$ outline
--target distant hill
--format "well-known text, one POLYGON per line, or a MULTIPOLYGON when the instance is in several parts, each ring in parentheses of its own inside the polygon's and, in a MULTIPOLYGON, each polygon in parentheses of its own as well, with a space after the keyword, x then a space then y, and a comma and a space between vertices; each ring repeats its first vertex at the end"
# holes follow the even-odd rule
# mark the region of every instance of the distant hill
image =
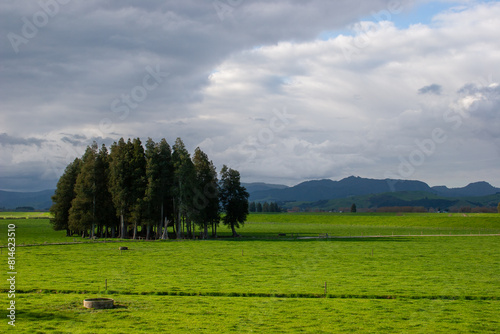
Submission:
POLYGON ((477 197, 444 197, 428 192, 422 192, 405 191, 401 192, 394 192, 355 196, 337 199, 314 201, 316 202, 282 202, 281 206, 288 209, 294 208, 305 209, 317 209, 327 211, 331 211, 348 210, 354 202, 358 209, 376 209, 384 207, 424 207, 425 209, 448 210, 455 208, 470 207, 487 207, 496 208, 500 200, 500 193, 493 195, 477 197))
POLYGON ((47 190, 36 192, 24 192, 0 191, 0 208, 4 210, 13 210, 19 207, 32 207, 36 210, 48 210, 52 204, 51 196, 54 194, 55 190, 47 190))
MULTIPOLYGON (((439 207, 444 208, 452 206, 496 206, 500 200, 500 189, 492 186, 486 182, 475 182, 461 188, 449 188, 445 186, 431 187, 422 181, 412 180, 372 179, 351 176, 338 181, 328 180, 330 179, 306 181, 291 187, 285 185, 261 183, 243 183, 250 195, 249 201, 288 203, 285 205, 316 207, 325 209, 349 206, 354 202, 360 207, 403 206, 410 206, 439 207)), ((51 189, 37 192, 22 192, 0 191, 0 209, 7 209, 12 210, 18 207, 32 207, 38 210, 47 210, 52 204, 51 198, 55 190, 51 189)))
POLYGON ((388 179, 384 180, 370 179, 352 176, 338 181, 333 181, 328 179, 303 182, 295 186, 278 189, 259 190, 250 192, 250 201, 305 201, 309 202, 349 197, 350 196, 355 196, 396 191, 417 191, 432 192, 432 189, 425 183, 420 181, 402 180, 394 180, 388 179))
POLYGON ((260 183, 258 187, 247 188, 250 194, 250 201, 258 201, 262 202, 267 201, 288 202, 292 201, 301 202, 313 202, 323 200, 339 199, 353 196, 357 196, 395 192, 424 192, 437 195, 444 197, 476 197, 492 195, 500 192, 500 188, 496 188, 485 182, 480 182, 472 183, 465 187, 461 188, 448 188, 444 186, 431 187, 422 181, 412 180, 378 179, 371 179, 351 176, 338 181, 328 180, 330 179, 307 181, 291 187, 275 185, 268 185, 260 183))
POLYGON ((259 182, 257 183, 242 183, 242 185, 246 188, 249 193, 253 193, 259 191, 264 191, 274 189, 285 189, 289 187, 285 185, 274 184, 270 184, 259 182))
POLYGON ((327 180, 316 180, 303 182, 292 187, 261 184, 257 187, 247 188, 250 194, 250 201, 263 202, 279 202, 283 207, 315 208, 323 210, 329 210, 348 207, 355 202, 359 208, 375 208, 397 206, 419 206, 427 208, 436 208, 446 209, 451 207, 482 206, 496 207, 500 199, 500 188, 496 188, 485 182, 477 182, 461 188, 449 188, 445 186, 431 187, 423 182, 414 180, 371 179, 352 176, 339 181, 327 180))
POLYGON ((478 182, 470 184, 465 187, 459 188, 449 188, 445 186, 438 186, 432 187, 433 192, 441 196, 454 197, 482 196, 493 195, 500 192, 500 188, 496 188, 492 186, 488 183, 483 181, 484 182, 478 182))

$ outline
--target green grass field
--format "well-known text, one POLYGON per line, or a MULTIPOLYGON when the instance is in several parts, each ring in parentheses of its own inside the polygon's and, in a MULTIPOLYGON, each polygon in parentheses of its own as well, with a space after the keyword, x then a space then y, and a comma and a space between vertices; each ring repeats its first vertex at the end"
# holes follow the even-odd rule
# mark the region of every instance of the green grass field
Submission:
MULTIPOLYGON (((456 236, 467 232, 496 233, 500 230, 500 215, 419 215, 401 216, 393 215, 264 214, 249 216, 249 222, 240 231, 244 238, 201 241, 130 241, 52 245, 16 247, 16 283, 17 329, 21 332, 52 333, 147 333, 167 331, 173 333, 197 333, 256 332, 265 333, 406 332, 411 333, 448 332, 497 332, 500 328, 500 236, 456 236), (107 296, 116 300, 118 307, 111 310, 89 310, 82 307, 83 298, 107 296), (326 233, 347 238, 305 239, 278 238, 277 233, 298 233, 305 236, 326 233), (380 234, 391 235, 391 229, 398 233, 403 231, 416 236, 369 238, 348 238, 349 234, 354 235, 380 234), (422 232, 437 235, 433 237, 418 236, 422 232), (129 246, 129 251, 118 251, 119 246, 129 246)), ((44 236, 51 242, 68 241, 63 232, 52 231, 47 220, 21 219, 8 222, 0 221, 0 231, 4 237, 1 243, 6 244, 6 224, 16 222, 16 243, 43 243, 44 236)), ((0 331, 8 330, 7 319, 0 323, 0 331)), ((2 262, 7 263, 6 249, 3 249, 2 262)), ((7 274, 5 269, 0 277, 5 283, 7 274)))
MULTIPOLYGON (((496 333, 499 325, 498 318, 499 306, 497 301, 437 300, 409 300, 405 299, 383 300, 357 299, 321 299, 209 297, 197 296, 188 297, 129 295, 114 295, 115 303, 118 307, 111 310, 89 310, 82 307, 82 299, 86 296, 77 294, 23 294, 18 297, 19 308, 19 323, 16 331, 26 333, 224 333, 418 333, 496 333)), ((5 323, 0 323, 0 330, 5 329, 5 323)))
POLYGON ((12 219, 33 218, 49 218, 51 213, 47 212, 0 212, 0 219, 12 219))
POLYGON ((295 214, 250 214, 244 229, 244 235, 262 236, 275 235, 282 233, 294 233, 303 236, 314 236, 327 233, 331 236, 402 235, 417 235, 464 234, 500 234, 500 215, 496 214, 407 214, 360 214, 297 213, 295 214))

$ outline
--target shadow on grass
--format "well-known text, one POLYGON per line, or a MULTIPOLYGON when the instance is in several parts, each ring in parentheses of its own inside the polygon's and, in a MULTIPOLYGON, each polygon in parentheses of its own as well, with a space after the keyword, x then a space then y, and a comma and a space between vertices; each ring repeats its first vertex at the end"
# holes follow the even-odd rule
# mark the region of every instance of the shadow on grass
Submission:
POLYGON ((362 237, 336 236, 332 236, 328 238, 316 237, 300 237, 296 238, 282 237, 258 236, 241 236, 236 238, 230 237, 225 237, 211 240, 221 241, 244 242, 260 241, 279 242, 299 242, 303 243, 308 242, 408 242, 412 241, 412 237, 362 237))
POLYGON ((65 320, 63 321, 69 320, 73 320, 73 318, 63 315, 59 312, 32 312, 23 310, 19 310, 16 315, 16 318, 19 317, 19 319, 27 320, 28 321, 32 320, 33 321, 40 321, 65 320))
POLYGON ((124 305, 116 304, 114 304, 113 308, 116 309, 128 309, 128 307, 124 305))

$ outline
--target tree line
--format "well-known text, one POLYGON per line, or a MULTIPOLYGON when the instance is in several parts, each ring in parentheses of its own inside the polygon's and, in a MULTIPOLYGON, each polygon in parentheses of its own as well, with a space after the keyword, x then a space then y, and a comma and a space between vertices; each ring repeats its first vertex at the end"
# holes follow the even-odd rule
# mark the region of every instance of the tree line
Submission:
POLYGON ((169 239, 167 228, 172 226, 174 238, 194 238, 196 227, 201 231, 201 238, 208 238, 208 230, 211 228, 213 238, 217 236, 217 228, 221 222, 232 229, 233 236, 237 236, 236 229, 244 223, 248 214, 248 191, 241 185, 239 172, 224 165, 220 172, 220 180, 212 162, 200 148, 196 148, 192 157, 179 137, 171 148, 165 139, 156 143, 149 137, 144 148, 139 138, 125 140, 123 138, 112 144, 109 151, 104 144, 99 148, 96 142, 87 148, 81 158, 77 158, 67 166, 57 185, 55 193, 52 197, 53 204, 50 210, 52 214, 51 222, 55 230, 66 230, 68 236, 78 234, 84 237, 128 238, 169 239))
POLYGON ((269 202, 271 203, 265 202, 264 203, 258 202, 250 202, 249 205, 249 212, 255 213, 254 212, 260 213, 265 212, 263 213, 276 212, 281 212, 285 211, 276 203, 278 202, 269 202))

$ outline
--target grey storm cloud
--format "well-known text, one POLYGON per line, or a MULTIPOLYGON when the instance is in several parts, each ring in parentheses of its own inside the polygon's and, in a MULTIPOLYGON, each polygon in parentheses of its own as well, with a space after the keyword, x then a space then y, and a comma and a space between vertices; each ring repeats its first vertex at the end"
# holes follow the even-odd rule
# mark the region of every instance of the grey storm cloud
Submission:
MULTIPOLYGON (((450 140, 440 147, 447 154, 430 158, 411 176, 432 182, 436 168, 431 162, 450 170, 449 162, 464 157, 454 138, 474 143, 478 128, 487 127, 492 136, 499 131, 486 122, 495 118, 494 82, 499 80, 498 38, 500 3, 465 4, 462 11, 435 12, 427 25, 412 17, 412 10, 427 2, 416 0, 391 1, 383 0, 341 0, 225 1, 174 0, 154 1, 111 0, 55 1, 5 1, 0 7, 0 176, 3 184, 10 179, 9 188, 42 189, 56 182, 64 167, 95 141, 109 145, 120 137, 165 138, 171 143, 180 136, 191 151, 199 145, 219 167, 225 163, 241 171, 246 181, 266 181, 292 184, 308 178, 344 177, 352 174, 381 178, 400 158, 411 154, 417 140, 425 140, 450 104, 480 105, 464 124, 459 135, 447 133, 450 140), (465 87, 467 83, 491 75, 493 79, 486 84, 465 87), (476 46, 480 44, 485 56, 478 65, 476 46), (407 25, 399 26, 392 22, 401 12, 398 19, 408 20, 407 25), (16 166, 22 166, 23 178, 15 178, 16 166), (446 83, 447 96, 436 82, 446 83)), ((480 141, 473 152, 485 154, 492 148, 480 141)), ((486 166, 479 176, 490 174, 491 168, 486 166)), ((451 181, 460 186, 458 172, 451 181)))
POLYGON ((41 145, 47 140, 35 138, 23 138, 19 137, 11 136, 6 133, 0 133, 0 145, 7 146, 7 145, 14 146, 12 145, 30 146, 34 146, 41 147, 41 145))
MULTIPOLYGON (((384 10, 388 4, 382 0, 354 2, 348 0, 336 1, 246 1, 236 2, 222 13, 211 1, 178 0, 145 2, 125 1, 73 1, 59 7, 56 15, 49 17, 46 23, 24 38, 25 43, 16 44, 7 38, 0 39, 1 74, 2 78, 0 96, 7 107, 11 104, 21 110, 32 110, 34 106, 51 108, 43 111, 47 117, 37 118, 36 124, 39 131, 52 131, 56 126, 65 127, 77 123, 97 127, 101 119, 108 118, 120 128, 125 117, 129 121, 142 121, 144 114, 155 115, 160 112, 165 116, 175 118, 185 116, 188 112, 184 105, 203 101, 201 90, 209 84, 208 77, 213 70, 228 57, 243 50, 260 45, 274 44, 284 40, 306 41, 315 38, 321 31, 340 28, 371 11, 384 10), (169 74, 145 99, 144 92, 135 88, 142 85, 148 66, 169 74)), ((3 36, 14 34, 23 37, 23 32, 30 32, 25 23, 32 22, 35 15, 43 11, 37 3, 11 2, 2 6, 0 13, 0 30, 3 36)), ((27 111, 14 116, 12 120, 19 126, 25 119, 27 111)), ((129 134, 122 130, 123 135, 129 134)))
POLYGON ((418 92, 420 94, 428 94, 441 95, 442 90, 442 86, 437 84, 430 84, 432 85, 425 86, 419 89, 418 92))

